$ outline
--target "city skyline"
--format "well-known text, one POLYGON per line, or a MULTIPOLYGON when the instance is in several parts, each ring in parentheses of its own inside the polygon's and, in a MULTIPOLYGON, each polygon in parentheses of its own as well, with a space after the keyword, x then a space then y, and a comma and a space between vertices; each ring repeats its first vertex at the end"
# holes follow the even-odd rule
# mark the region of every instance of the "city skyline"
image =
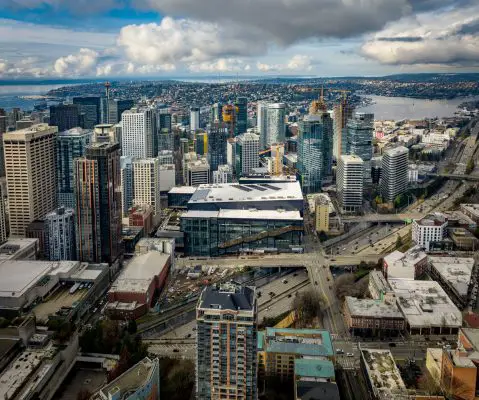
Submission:
POLYGON ((305 1, 293 5, 284 1, 272 3, 268 0, 260 0, 252 7, 242 3, 235 4, 232 9, 208 0, 198 7, 196 2, 188 0, 179 3, 165 0, 122 1, 101 1, 93 7, 85 2, 24 0, 3 0, 0 15, 0 79, 18 78, 149 77, 194 76, 224 74, 247 76, 303 75, 312 76, 366 76, 413 72, 455 72, 476 71, 479 57, 479 43, 477 39, 477 19, 479 4, 470 0, 422 1, 404 0, 393 2, 384 1, 348 2, 305 1))

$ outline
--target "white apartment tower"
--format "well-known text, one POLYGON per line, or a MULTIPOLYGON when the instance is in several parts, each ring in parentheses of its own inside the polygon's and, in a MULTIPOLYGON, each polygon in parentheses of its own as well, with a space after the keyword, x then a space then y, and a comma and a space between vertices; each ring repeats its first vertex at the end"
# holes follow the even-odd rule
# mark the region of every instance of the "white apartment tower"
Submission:
POLYGON ((363 162, 360 157, 352 155, 343 155, 339 158, 337 170, 337 186, 338 198, 342 212, 356 212, 360 210, 362 206, 363 190, 363 162))
POLYGON ((244 176, 249 174, 251 170, 258 167, 259 163, 259 151, 260 137, 254 133, 250 132, 247 132, 237 137, 235 158, 236 156, 236 172, 237 176, 244 176))
POLYGON ((257 105, 257 129, 260 136, 260 147, 261 149, 265 149, 267 147, 266 143, 267 125, 267 117, 268 103, 264 102, 258 102, 257 105))
POLYGON ((45 216, 45 224, 48 240, 48 257, 51 261, 74 260, 76 259, 75 228, 74 209, 61 207, 45 216))
POLYGON ((190 131, 192 132, 196 132, 200 127, 200 108, 198 107, 191 107, 190 110, 190 131))
POLYGON ((284 103, 273 103, 267 105, 267 119, 266 140, 265 147, 269 147, 274 143, 281 142, 285 142, 286 124, 285 126, 286 106, 284 103))
POLYGON ((154 213, 158 215, 161 211, 160 204, 160 170, 158 158, 147 158, 145 159, 137 160, 133 161, 133 174, 134 196, 133 203, 137 205, 149 205, 153 207, 154 213))
POLYGON ((408 186, 408 148, 401 146, 386 150, 383 156, 382 161, 380 192, 384 201, 387 202, 393 202, 397 196, 405 192, 408 186))
POLYGON ((155 131, 155 116, 152 109, 145 109, 141 110, 135 108, 123 112, 122 117, 122 155, 141 159, 155 157, 153 139, 155 131))
POLYGON ((57 201, 56 188, 56 179, 55 156, 56 137, 58 130, 55 126, 51 127, 46 124, 37 124, 25 129, 3 134, 7 190, 9 202, 10 236, 24 236, 26 227, 33 221, 37 219, 44 219, 45 215, 55 209, 57 201))

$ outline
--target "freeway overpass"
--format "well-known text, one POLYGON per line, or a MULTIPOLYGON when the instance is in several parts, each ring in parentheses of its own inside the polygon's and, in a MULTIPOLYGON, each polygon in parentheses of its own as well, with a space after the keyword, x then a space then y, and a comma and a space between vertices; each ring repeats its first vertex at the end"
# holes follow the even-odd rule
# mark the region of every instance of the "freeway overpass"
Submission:
POLYGON ((306 266, 313 264, 331 266, 345 266, 358 265, 361 261, 377 263, 383 255, 363 255, 325 256, 318 252, 299 254, 283 254, 263 256, 248 256, 217 258, 178 258, 174 267, 179 269, 192 267, 197 265, 208 266, 215 266, 235 268, 239 266, 260 267, 283 267, 306 266))
POLYGON ((479 182, 479 175, 455 174, 457 173, 428 173, 425 175, 432 177, 443 177, 454 180, 463 180, 468 181, 479 182))
POLYGON ((351 222, 381 222, 388 223, 386 222, 395 223, 404 222, 415 219, 421 219, 426 215, 423 213, 419 213, 415 212, 413 213, 387 214, 372 214, 360 216, 347 216, 341 217, 341 221, 346 223, 351 222))

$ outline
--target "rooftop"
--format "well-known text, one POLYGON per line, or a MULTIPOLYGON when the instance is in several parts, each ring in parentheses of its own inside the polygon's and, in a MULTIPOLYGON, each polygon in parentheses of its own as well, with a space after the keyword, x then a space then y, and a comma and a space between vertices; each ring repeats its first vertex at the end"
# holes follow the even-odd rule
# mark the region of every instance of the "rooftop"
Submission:
POLYGON ((170 258, 170 255, 155 251, 149 251, 149 252, 133 257, 120 274, 116 280, 112 285, 110 291, 113 292, 130 292, 143 293, 147 291, 154 277, 160 275, 162 271, 167 265, 170 258))
POLYGON ((93 399, 104 399, 115 398, 119 399, 128 398, 128 394, 144 386, 152 380, 152 374, 156 373, 159 374, 159 360, 157 359, 152 360, 146 357, 144 359, 122 374, 100 390, 97 394, 93 396, 93 399))
POLYGON ((467 328, 463 327, 462 329, 461 327, 461 332, 465 335, 476 351, 479 351, 479 329, 471 328, 467 328))
POLYGON ((359 156, 355 155, 341 155, 340 160, 341 158, 344 163, 363 163, 363 161, 359 156))
POLYGON ((314 359, 296 359, 294 363, 295 377, 303 377, 322 378, 326 379, 331 378, 332 380, 335 376, 335 372, 334 365, 330 360, 314 359))
POLYGON ((262 210, 252 209, 236 210, 222 209, 218 211, 214 210, 189 210, 180 217, 185 218, 210 218, 233 219, 253 219, 266 220, 264 219, 273 220, 293 220, 300 221, 303 219, 301 216, 299 211, 271 210, 262 210))
POLYGON ((442 326, 447 327, 460 327, 462 324, 462 314, 457 308, 437 282, 433 281, 419 281, 399 279, 390 279, 389 284, 396 295, 398 306, 411 328, 432 327, 442 326))
POLYGON ((265 351, 269 352, 280 353, 297 354, 303 356, 334 356, 333 347, 330 333, 326 330, 312 329, 266 328, 266 332, 264 336, 265 343, 262 345, 265 351))
POLYGON ((403 319, 403 315, 399 310, 396 304, 388 304, 378 300, 370 299, 359 299, 354 297, 346 296, 345 299, 348 308, 352 317, 357 316, 365 317, 386 318, 398 318, 403 319))
POLYGON ((336 400, 340 400, 340 395, 337 384, 333 382, 318 382, 300 381, 296 383, 296 398, 302 400, 314 400, 321 399, 336 400))
POLYGON ((389 398, 396 399, 398 394, 407 393, 406 387, 402 379, 393 357, 389 350, 383 350, 361 349, 361 356, 365 363, 369 378, 372 385, 378 392, 384 396, 389 395, 389 398))
POLYGON ((453 287, 456 292, 461 296, 467 296, 474 264, 474 258, 442 257, 429 257, 429 261, 432 266, 444 280, 446 282, 453 287))
POLYGON ((205 287, 202 292, 199 299, 197 308, 207 309, 228 310, 232 310, 236 311, 241 310, 253 311, 255 307, 256 297, 255 288, 253 287, 243 286, 232 282, 227 284, 217 285, 218 284, 205 287))
POLYGON ((71 129, 59 132, 58 131, 58 136, 63 137, 81 136, 84 135, 90 135, 92 134, 92 130, 80 128, 81 127, 76 127, 71 129))
POLYGON ((403 146, 398 146, 396 147, 387 149, 385 152, 386 153, 390 156, 396 156, 404 154, 408 154, 409 151, 408 148, 407 148, 403 146))
POLYGON ((468 203, 464 204, 461 204, 461 208, 467 212, 477 217, 479 217, 479 204, 475 204, 468 203))
POLYGON ((167 193, 172 194, 194 194, 198 188, 197 187, 187 186, 176 186, 178 187, 174 187, 167 193))
POLYGON ((447 224, 447 219, 445 215, 441 213, 437 212, 435 213, 426 215, 425 217, 419 220, 415 220, 414 222, 422 226, 441 226, 445 224, 447 224))
POLYGON ((273 183, 241 184, 206 184, 200 185, 188 203, 242 202, 250 202, 254 201, 261 202, 275 200, 304 200, 299 182, 275 182, 273 183))
POLYGON ((38 239, 34 238, 9 238, 7 242, 3 243, 0 247, 0 261, 5 260, 10 260, 16 258, 17 253, 21 252, 26 249, 30 247, 38 246, 38 239))

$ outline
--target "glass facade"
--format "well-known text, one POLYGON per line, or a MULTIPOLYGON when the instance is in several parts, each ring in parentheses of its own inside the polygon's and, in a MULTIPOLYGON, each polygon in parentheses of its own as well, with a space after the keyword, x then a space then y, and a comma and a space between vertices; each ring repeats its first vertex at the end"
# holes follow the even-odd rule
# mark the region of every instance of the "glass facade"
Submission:
POLYGON ((222 124, 218 123, 211 126, 208 135, 208 160, 210 167, 210 171, 216 171, 219 165, 227 164, 227 149, 228 129, 222 124))
POLYGON ((248 101, 246 97, 239 97, 235 104, 237 112, 236 113, 236 135, 241 135, 247 131, 248 113, 248 101))
POLYGON ((298 160, 297 165, 301 180, 302 189, 304 193, 313 193, 321 191, 322 182, 325 177, 331 175, 332 162, 333 130, 333 123, 328 113, 320 115, 312 115, 306 116, 304 120, 299 123, 298 142, 298 160))
POLYGON ((366 184, 371 180, 371 161, 373 154, 373 149, 374 119, 374 114, 360 113, 356 113, 353 118, 348 121, 347 128, 347 155, 355 155, 361 158, 364 162, 364 178, 366 184))

